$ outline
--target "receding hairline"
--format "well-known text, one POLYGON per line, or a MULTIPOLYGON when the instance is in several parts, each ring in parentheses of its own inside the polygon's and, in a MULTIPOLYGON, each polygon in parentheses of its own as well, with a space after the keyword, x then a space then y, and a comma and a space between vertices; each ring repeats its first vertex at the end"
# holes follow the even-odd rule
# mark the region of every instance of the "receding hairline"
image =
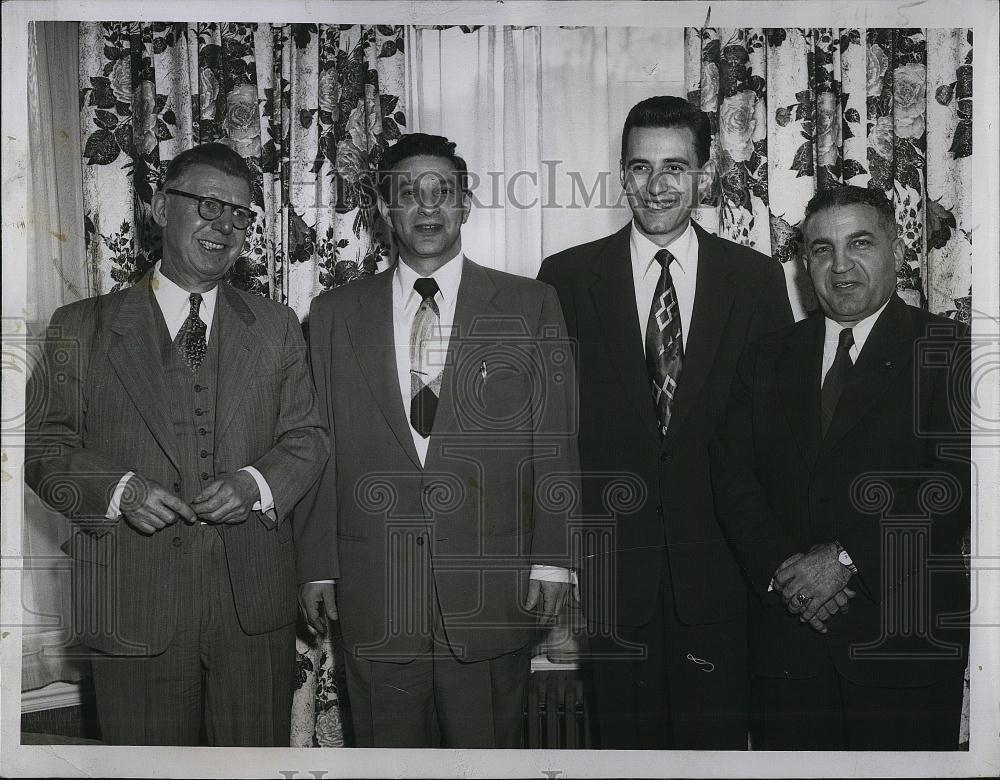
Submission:
POLYGON ((799 225, 799 229, 803 236, 803 244, 806 245, 806 229, 810 221, 817 216, 835 209, 845 209, 855 207, 866 208, 875 214, 877 223, 881 226, 884 232, 894 239, 899 237, 899 229, 895 220, 891 220, 877 207, 869 203, 859 201, 846 203, 832 203, 824 205, 804 217, 799 225))

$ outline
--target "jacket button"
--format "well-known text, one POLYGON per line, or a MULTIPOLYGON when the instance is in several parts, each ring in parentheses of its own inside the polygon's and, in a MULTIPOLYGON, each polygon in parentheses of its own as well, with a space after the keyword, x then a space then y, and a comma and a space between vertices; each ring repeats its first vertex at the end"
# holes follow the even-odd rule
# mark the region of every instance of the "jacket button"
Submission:
POLYGON ((662 505, 658 505, 655 510, 657 515, 662 517, 663 513, 663 510, 662 505))
POLYGON ((201 458, 207 458, 208 454, 207 450, 203 450, 199 453, 201 458))
POLYGON ((196 408, 195 410, 195 414, 196 416, 200 416, 204 413, 202 409, 200 408, 196 408))
POLYGON ((174 492, 180 492, 181 488, 181 486, 180 482, 175 482, 173 485, 174 492))
POLYGON ((210 479, 210 475, 206 472, 202 472, 200 476, 202 480, 206 480, 210 479))
POLYGON ((419 547, 424 545, 424 537, 419 535, 416 539, 416 543, 419 547))
POLYGON ((176 536, 172 538, 171 543, 174 547, 180 547, 182 542, 180 536, 176 536))
POLYGON ((204 428, 199 428, 198 433, 203 436, 207 434, 207 430, 204 428))
POLYGON ((199 393, 201 392, 203 388, 204 387, 199 384, 195 384, 193 390, 194 388, 194 391, 199 393))
POLYGON ((662 463, 663 462, 667 461, 668 457, 667 453, 664 452, 660 454, 659 459, 662 463))

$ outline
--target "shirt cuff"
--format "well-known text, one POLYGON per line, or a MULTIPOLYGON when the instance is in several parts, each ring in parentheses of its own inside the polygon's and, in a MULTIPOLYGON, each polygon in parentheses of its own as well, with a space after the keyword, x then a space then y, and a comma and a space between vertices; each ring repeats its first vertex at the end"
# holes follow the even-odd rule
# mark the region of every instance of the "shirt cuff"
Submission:
POLYGON ((542 581, 571 583, 574 587, 578 585, 578 579, 575 571, 561 567, 545 565, 532 565, 530 575, 530 579, 542 581))
POLYGON ((252 511, 259 511, 265 514, 273 521, 277 520, 274 510, 273 496, 267 482, 259 471, 254 466, 245 466, 238 471, 244 471, 250 474, 257 485, 260 497, 259 501, 255 502, 252 507, 252 511))
POLYGON ((107 512, 105 516, 107 520, 116 520, 121 516, 120 504, 125 487, 128 481, 136 472, 129 471, 119 480, 111 497, 107 512))
POLYGON ((336 584, 337 580, 333 579, 326 579, 324 580, 314 580, 309 582, 309 584, 336 584))

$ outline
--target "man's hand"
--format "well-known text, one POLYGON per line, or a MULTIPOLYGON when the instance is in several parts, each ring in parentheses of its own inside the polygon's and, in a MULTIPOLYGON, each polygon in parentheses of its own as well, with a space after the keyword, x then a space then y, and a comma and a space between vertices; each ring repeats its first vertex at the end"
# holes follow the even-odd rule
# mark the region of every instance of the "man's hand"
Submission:
POLYGON ((192 501, 191 506, 201 521, 214 524, 237 524, 245 522, 254 503, 259 500, 259 490, 256 482, 250 474, 245 471, 237 471, 214 481, 204 488, 192 501))
POLYGON ((531 579, 525 604, 525 610, 531 610, 537 608, 539 624, 549 625, 554 623, 562 609, 572 584, 567 582, 547 581, 531 579))
POLYGON ((135 474, 127 481, 121 496, 120 509, 128 524, 144 535, 151 535, 182 518, 189 523, 195 522, 196 514, 191 507, 175 495, 166 490, 156 482, 135 474))
POLYGON ((331 582, 310 582, 299 585, 298 600, 300 611, 310 630, 316 634, 323 636, 327 633, 329 621, 333 621, 338 619, 335 584, 331 582))
POLYGON ((815 614, 808 616, 803 612, 800 616, 800 621, 808 623, 819 633, 827 633, 825 622, 836 613, 847 613, 849 609, 849 600, 855 597, 857 593, 849 587, 845 587, 828 601, 815 610, 815 614))
POLYGON ((826 607, 829 614, 829 602, 844 589, 851 577, 851 571, 839 562, 837 545, 833 542, 815 545, 804 555, 798 554, 787 559, 774 574, 774 585, 783 599, 789 612, 802 615, 806 622, 811 622, 821 607, 826 607))

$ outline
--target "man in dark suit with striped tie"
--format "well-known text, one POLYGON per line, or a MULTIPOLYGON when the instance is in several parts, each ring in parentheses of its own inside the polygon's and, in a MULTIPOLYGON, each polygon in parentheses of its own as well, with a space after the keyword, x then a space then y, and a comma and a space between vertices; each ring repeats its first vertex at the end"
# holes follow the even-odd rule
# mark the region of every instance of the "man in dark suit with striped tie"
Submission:
POLYGON ((621 178, 634 219, 615 234, 565 250, 545 260, 538 277, 557 288, 570 335, 578 340, 581 402, 580 451, 583 474, 583 511, 592 523, 603 522, 584 544, 581 589, 590 632, 599 743, 604 748, 746 749, 747 743, 745 584, 715 518, 708 463, 708 441, 725 408, 729 386, 741 349, 760 335, 793 321, 780 265, 758 253, 707 233, 689 218, 701 192, 713 180, 708 117, 678 97, 654 97, 631 108, 622 133, 621 178))
POLYGON ((711 450, 718 515, 750 580, 754 596, 750 608, 755 748, 778 750, 957 750, 968 642, 969 583, 961 553, 970 513, 970 356, 966 326, 904 304, 896 294, 896 268, 905 256, 892 205, 880 190, 843 186, 820 192, 808 204, 802 225, 808 270, 823 312, 760 340, 741 359, 726 419, 711 450))
POLYGON ((460 232, 471 207, 465 163, 445 137, 411 133, 386 151, 379 170, 380 209, 393 231, 400 259, 394 268, 318 296, 310 312, 310 356, 322 412, 334 436, 334 454, 312 495, 301 504, 306 531, 297 535, 301 607, 309 623, 321 633, 338 613, 344 637, 349 702, 358 747, 520 747, 523 709, 537 621, 551 622, 569 589, 567 515, 578 491, 572 356, 555 292, 545 284, 482 267, 463 254, 460 232))
POLYGON ((32 376, 28 395, 40 401, 30 407, 25 479, 44 501, 73 521, 68 550, 74 556, 74 633, 90 647, 102 741, 113 744, 198 745, 205 734, 210 745, 288 746, 294 672, 295 564, 289 513, 318 475, 329 448, 317 414, 300 325, 290 308, 231 287, 223 279, 241 252, 252 220, 250 171, 241 157, 222 143, 199 145, 178 155, 167 167, 163 187, 152 198, 152 215, 163 230, 163 261, 134 286, 59 308, 52 318, 43 368, 32 376))

